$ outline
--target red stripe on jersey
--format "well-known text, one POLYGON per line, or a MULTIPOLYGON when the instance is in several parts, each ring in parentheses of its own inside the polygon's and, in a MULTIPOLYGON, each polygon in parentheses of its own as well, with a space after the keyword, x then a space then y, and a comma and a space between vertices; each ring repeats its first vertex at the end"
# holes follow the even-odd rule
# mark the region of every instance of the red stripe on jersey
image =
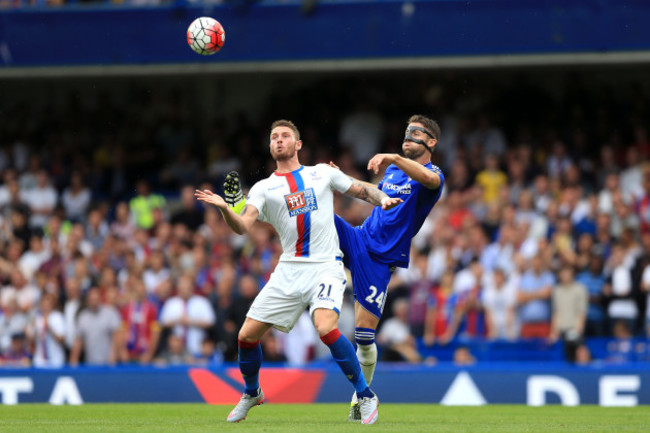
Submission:
MULTIPOLYGON (((296 252, 295 257, 303 257, 303 245, 305 234, 305 215, 300 213, 297 217, 297 223, 298 237, 296 243, 296 252)), ((290 192, 295 194, 298 190, 296 182, 292 172, 288 173, 276 173, 276 175, 283 176, 286 178, 290 188, 290 192)))

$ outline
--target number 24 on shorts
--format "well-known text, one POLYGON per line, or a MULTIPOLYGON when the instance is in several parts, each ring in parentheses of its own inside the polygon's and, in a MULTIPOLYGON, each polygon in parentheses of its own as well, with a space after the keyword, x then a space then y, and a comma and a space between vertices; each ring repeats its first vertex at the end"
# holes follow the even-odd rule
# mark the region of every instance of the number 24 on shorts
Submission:
POLYGON ((385 300, 385 292, 380 292, 382 293, 377 294, 378 289, 374 286, 370 286, 369 289, 372 292, 365 299, 369 304, 376 303, 378 306, 380 311, 383 313, 384 304, 385 300))

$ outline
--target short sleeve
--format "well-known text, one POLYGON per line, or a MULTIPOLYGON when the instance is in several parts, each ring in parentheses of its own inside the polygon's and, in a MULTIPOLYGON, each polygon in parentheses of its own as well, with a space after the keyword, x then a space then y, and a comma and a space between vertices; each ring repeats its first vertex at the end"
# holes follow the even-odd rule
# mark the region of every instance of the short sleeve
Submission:
POLYGON ((257 182, 250 190, 247 199, 247 205, 252 205, 257 209, 259 213, 258 220, 266 221, 267 217, 265 213, 266 208, 265 203, 264 189, 261 182, 257 182))
POLYGON ((332 189, 344 193, 349 190, 353 183, 353 180, 348 176, 338 169, 331 167, 327 165, 323 164, 322 166, 326 171, 330 178, 330 185, 332 189))
POLYGON ((442 189, 444 186, 445 179, 444 175, 442 171, 438 166, 434 165, 432 165, 430 169, 432 172, 439 176, 440 180, 440 185, 438 188, 438 189, 442 189))

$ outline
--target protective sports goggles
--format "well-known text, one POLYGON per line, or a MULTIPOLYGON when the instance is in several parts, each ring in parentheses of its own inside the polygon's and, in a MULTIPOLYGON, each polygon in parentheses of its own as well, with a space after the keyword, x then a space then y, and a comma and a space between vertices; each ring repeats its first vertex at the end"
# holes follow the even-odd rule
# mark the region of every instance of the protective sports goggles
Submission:
POLYGON ((408 126, 406 132, 405 136, 404 141, 410 141, 422 145, 433 155, 433 148, 429 147, 424 140, 413 137, 412 134, 414 130, 420 131, 424 133, 431 138, 434 139, 436 138, 428 131, 424 128, 417 126, 408 126))

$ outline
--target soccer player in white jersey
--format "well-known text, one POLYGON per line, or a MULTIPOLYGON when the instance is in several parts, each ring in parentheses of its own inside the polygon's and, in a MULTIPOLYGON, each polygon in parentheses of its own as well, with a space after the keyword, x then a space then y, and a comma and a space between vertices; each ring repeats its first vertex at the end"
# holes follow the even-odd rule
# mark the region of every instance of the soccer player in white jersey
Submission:
POLYGON ((324 164, 309 167, 301 166, 297 153, 302 146, 298 129, 291 121, 279 120, 271 124, 270 151, 277 165, 276 171, 269 177, 257 183, 251 188, 247 202, 240 214, 234 211, 222 197, 207 190, 195 192, 197 199, 217 206, 233 231, 239 234, 247 233, 257 219, 271 223, 280 236, 283 252, 277 266, 266 285, 256 298, 238 335, 240 369, 245 382, 245 391, 240 401, 228 416, 229 423, 244 420, 250 408, 263 402, 264 397, 258 381, 262 357, 260 339, 272 327, 288 333, 308 306, 315 327, 321 339, 330 349, 335 360, 348 380, 354 385, 363 424, 374 424, 378 417, 378 397, 368 388, 352 343, 338 331, 338 319, 346 282, 339 241, 334 223, 333 190, 362 199, 387 211, 403 201, 398 198, 391 198, 382 191, 353 180, 337 169, 324 164))

